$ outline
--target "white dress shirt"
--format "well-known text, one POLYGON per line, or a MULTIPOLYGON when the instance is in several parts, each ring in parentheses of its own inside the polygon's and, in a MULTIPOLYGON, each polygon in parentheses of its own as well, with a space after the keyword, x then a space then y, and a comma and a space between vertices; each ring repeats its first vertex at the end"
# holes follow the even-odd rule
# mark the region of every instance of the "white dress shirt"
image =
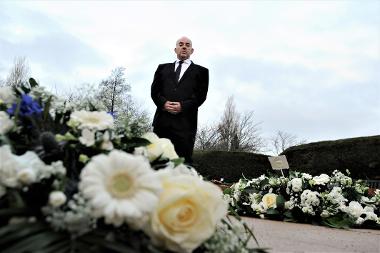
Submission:
MULTIPOLYGON (((190 65, 192 61, 189 59, 187 59, 183 61, 180 74, 178 82, 182 77, 183 75, 190 65)), ((176 70, 179 65, 179 61, 181 61, 177 59, 175 63, 175 68, 174 72, 176 70)))

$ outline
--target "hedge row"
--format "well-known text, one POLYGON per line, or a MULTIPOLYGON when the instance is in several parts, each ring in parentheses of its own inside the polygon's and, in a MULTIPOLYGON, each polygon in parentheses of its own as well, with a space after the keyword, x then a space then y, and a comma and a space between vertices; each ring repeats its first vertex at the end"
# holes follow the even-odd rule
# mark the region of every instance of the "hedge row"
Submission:
MULTIPOLYGON (((307 144, 291 147, 282 153, 286 155, 291 170, 296 170, 314 175, 318 175, 323 173, 330 174, 336 169, 343 171, 347 169, 351 172, 351 176, 356 179, 380 179, 380 136, 354 138, 332 141, 326 141, 307 144)), ((219 180, 223 178, 225 182, 237 182, 243 175, 248 178, 258 177, 265 173, 280 173, 272 170, 267 155, 241 152, 211 151, 195 151, 193 156, 194 162, 194 166, 205 178, 219 180)))

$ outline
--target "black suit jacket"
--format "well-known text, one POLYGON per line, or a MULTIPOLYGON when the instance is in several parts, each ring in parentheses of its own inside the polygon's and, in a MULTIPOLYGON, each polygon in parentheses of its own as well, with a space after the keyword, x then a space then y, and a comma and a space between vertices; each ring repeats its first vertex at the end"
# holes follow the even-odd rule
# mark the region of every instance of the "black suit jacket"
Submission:
POLYGON ((168 63, 166 64, 160 64, 156 70, 151 88, 151 96, 157 107, 153 122, 153 126, 159 128, 164 127, 169 127, 188 133, 196 134, 197 120, 198 108, 206 99, 208 89, 209 75, 208 69, 193 63, 192 62, 178 83, 175 79, 175 63, 168 63), (166 101, 180 102, 182 110, 179 114, 172 114, 162 109, 166 101))

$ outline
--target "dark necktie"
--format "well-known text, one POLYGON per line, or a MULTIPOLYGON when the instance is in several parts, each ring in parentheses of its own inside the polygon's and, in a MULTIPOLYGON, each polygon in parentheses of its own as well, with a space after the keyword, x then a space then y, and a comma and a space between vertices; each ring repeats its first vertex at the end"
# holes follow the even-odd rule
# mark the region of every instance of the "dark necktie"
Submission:
POLYGON ((175 75, 177 83, 179 82, 179 81, 181 70, 182 65, 183 61, 179 61, 179 64, 175 72, 175 75))

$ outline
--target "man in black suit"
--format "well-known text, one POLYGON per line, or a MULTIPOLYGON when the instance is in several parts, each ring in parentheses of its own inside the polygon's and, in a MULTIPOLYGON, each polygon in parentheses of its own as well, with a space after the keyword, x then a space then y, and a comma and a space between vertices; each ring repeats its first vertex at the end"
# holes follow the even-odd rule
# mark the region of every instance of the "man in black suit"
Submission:
POLYGON ((161 138, 167 138, 171 140, 178 155, 185 158, 186 163, 191 164, 193 150, 197 128, 198 107, 202 105, 206 98, 208 89, 209 75, 208 69, 194 63, 189 59, 194 50, 190 39, 186 37, 178 39, 174 50, 177 56, 177 60, 173 63, 160 64, 156 70, 151 88, 151 96, 157 107, 153 122, 154 132, 161 138))

